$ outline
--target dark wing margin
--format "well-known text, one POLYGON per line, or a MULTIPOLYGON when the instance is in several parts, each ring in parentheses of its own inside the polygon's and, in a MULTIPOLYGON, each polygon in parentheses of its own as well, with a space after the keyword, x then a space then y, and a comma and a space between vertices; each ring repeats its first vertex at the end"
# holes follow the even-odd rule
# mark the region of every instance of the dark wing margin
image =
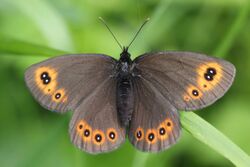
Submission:
POLYGON ((202 54, 189 52, 160 52, 156 53, 150 53, 137 57, 134 61, 135 70, 139 71, 139 75, 152 84, 162 93, 164 97, 168 99, 178 110, 187 110, 185 111, 200 109, 210 105, 223 96, 231 86, 235 76, 235 69, 234 65, 227 61, 218 58, 212 57, 207 56, 202 54))

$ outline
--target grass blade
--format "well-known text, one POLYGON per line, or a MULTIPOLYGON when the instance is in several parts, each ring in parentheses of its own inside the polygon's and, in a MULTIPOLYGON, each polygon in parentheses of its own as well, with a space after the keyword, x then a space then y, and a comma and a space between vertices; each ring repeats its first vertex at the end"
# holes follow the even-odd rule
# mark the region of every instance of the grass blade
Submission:
POLYGON ((194 113, 190 112, 181 112, 181 123, 183 128, 200 141, 207 145, 222 155, 229 160, 235 165, 241 167, 249 167, 250 165, 250 157, 242 150, 229 139, 220 132, 214 127, 200 117, 194 113))
POLYGON ((54 49, 47 47, 37 45, 26 42, 21 41, 3 37, 1 37, 0 40, 0 53, 12 54, 19 55, 32 55, 36 54, 40 56, 43 56, 48 57, 54 55, 59 55, 64 54, 67 52, 54 49))

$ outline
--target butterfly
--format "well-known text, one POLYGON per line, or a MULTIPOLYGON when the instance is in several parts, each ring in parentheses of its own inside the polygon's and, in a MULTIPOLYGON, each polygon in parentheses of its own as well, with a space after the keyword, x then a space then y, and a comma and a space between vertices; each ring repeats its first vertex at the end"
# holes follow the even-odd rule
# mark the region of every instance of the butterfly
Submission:
POLYGON ((111 151, 116 149, 124 143, 127 136, 132 145, 139 150, 147 152, 158 152, 166 149, 175 144, 181 136, 181 128, 179 110, 189 111, 201 109, 213 103, 224 95, 232 84, 235 76, 235 68, 233 64, 224 60, 202 54, 190 52, 178 52, 180 51, 147 53, 143 54, 132 60, 127 47, 123 47, 118 61, 110 56, 102 54, 72 54, 55 57, 31 66, 25 71, 25 81, 27 86, 36 100, 45 108, 60 113, 64 113, 68 111, 73 111, 73 115, 70 122, 69 129, 70 136, 72 143, 80 149, 92 154, 96 154, 111 151))

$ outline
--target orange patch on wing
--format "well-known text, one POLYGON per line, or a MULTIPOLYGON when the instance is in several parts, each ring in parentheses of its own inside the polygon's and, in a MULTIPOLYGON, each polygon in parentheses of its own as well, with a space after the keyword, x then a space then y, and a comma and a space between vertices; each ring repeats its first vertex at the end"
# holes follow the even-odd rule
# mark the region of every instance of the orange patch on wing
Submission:
POLYGON ((39 89, 45 94, 51 94, 55 91, 57 84, 57 80, 56 82, 57 77, 57 73, 55 69, 50 67, 42 66, 44 67, 41 67, 35 70, 34 74, 35 76, 35 82, 39 89), (50 78, 50 82, 48 84, 44 84, 42 78, 41 80, 41 76, 44 72, 48 73, 48 74, 50 78))
POLYGON ((84 127, 86 124, 87 123, 81 120, 77 125, 76 129, 77 133, 81 136, 83 132, 84 127))
POLYGON ((165 123, 167 132, 172 132, 172 131, 174 127, 173 121, 169 118, 168 118, 163 122, 165 123))
POLYGON ((93 135, 92 139, 94 144, 97 145, 102 145, 105 141, 105 136, 103 132, 104 131, 99 130, 95 130, 93 133, 93 135))
POLYGON ((164 121, 163 123, 161 123, 157 129, 158 134, 158 138, 161 140, 164 140, 168 138, 167 129, 167 127, 164 121))
POLYGON ((110 128, 107 130, 107 134, 106 135, 109 141, 114 142, 117 140, 118 136, 117 132, 114 128, 110 128))
POLYGON ((82 138, 84 142, 88 142, 91 141, 92 129, 87 123, 85 123, 83 129, 82 138))
POLYGON ((63 102, 64 104, 67 100, 66 92, 65 89, 61 88, 63 89, 60 89, 56 91, 53 93, 52 98, 53 101, 58 103, 59 102, 63 102))
POLYGON ((143 140, 144 136, 144 130, 140 127, 138 127, 135 132, 135 134, 134 134, 137 141, 139 141, 143 140))
POLYGON ((184 101, 186 101, 186 102, 190 101, 190 97, 186 94, 184 94, 183 97, 184 101))
POLYGON ((147 142, 150 144, 154 144, 157 140, 157 133, 155 129, 148 129, 146 134, 146 138, 145 136, 147 142))
POLYGON ((212 89, 221 81, 222 75, 222 66, 219 64, 215 62, 211 62, 209 63, 203 64, 198 67, 197 70, 198 75, 197 82, 198 85, 200 89, 208 91, 212 89), (207 69, 210 69, 208 68, 212 68, 216 70, 216 75, 213 76, 213 80, 209 81, 205 79, 204 75, 207 73, 207 69))
POLYGON ((189 97, 193 98, 191 99, 200 99, 202 96, 203 95, 201 91, 196 87, 192 85, 189 85, 186 89, 187 92, 189 96, 187 96, 185 93, 184 96, 185 97, 184 100, 187 101, 185 100, 190 100, 190 98, 189 99, 185 99, 186 98, 189 97))

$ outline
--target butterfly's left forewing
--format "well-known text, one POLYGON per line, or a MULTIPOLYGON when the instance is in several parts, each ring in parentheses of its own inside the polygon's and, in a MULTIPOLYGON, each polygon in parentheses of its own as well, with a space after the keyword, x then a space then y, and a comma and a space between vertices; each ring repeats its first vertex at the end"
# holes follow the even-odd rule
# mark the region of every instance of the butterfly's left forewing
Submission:
POLYGON ((128 134, 130 142, 138 149, 142 151, 151 152, 156 152, 161 151, 167 148, 176 143, 180 136, 181 130, 179 116, 177 109, 173 105, 148 81, 141 77, 134 77, 133 80, 135 106, 130 125, 128 134))

